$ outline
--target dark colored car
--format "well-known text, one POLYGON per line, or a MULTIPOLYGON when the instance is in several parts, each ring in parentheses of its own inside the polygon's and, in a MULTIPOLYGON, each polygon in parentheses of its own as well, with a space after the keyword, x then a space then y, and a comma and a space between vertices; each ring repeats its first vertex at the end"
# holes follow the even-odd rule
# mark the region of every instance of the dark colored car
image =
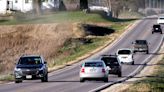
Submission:
POLYGON ((148 55, 149 51, 148 42, 145 40, 135 40, 137 41, 131 43, 133 43, 133 49, 134 53, 137 52, 146 52, 148 55))
POLYGON ((43 57, 42 57, 38 55, 25 55, 20 57, 18 62, 15 67, 14 71, 15 83, 18 83, 23 81, 24 80, 30 80, 37 79, 41 79, 42 82, 47 82, 48 80, 48 71, 47 64, 44 60, 43 57))
POLYGON ((153 35, 156 31, 157 32, 162 34, 162 30, 160 25, 158 24, 154 25, 153 26, 152 33, 153 35))
POLYGON ((101 61, 102 59, 108 68, 109 66, 109 74, 115 74, 119 76, 117 77, 121 77, 122 75, 121 67, 121 63, 117 57, 117 55, 104 55, 101 57, 101 61))

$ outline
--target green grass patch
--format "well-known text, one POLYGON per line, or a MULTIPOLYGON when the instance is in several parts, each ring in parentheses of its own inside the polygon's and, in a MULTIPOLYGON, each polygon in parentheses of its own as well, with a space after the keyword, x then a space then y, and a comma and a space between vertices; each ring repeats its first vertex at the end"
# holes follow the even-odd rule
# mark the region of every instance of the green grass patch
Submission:
MULTIPOLYGON (((50 67, 66 64, 70 61, 75 60, 75 59, 84 55, 87 53, 92 51, 99 47, 104 45, 107 41, 111 40, 110 35, 105 35, 107 36, 95 36, 91 38, 89 38, 90 40, 90 42, 86 43, 82 43, 79 41, 67 41, 64 45, 59 51, 59 56, 55 57, 54 60, 51 61, 54 61, 49 64, 50 67)), ((123 28, 124 30, 126 26, 127 28, 127 24, 128 25, 132 22, 125 22, 123 23, 114 23, 110 28, 114 29, 116 33, 120 32, 121 29, 122 31, 123 33, 123 28)), ((84 39, 86 39, 85 37, 84 39)))
POLYGON ((98 47, 102 46, 107 40, 111 40, 104 37, 96 37, 94 38, 90 38, 90 42, 89 43, 85 43, 79 42, 78 41, 66 43, 63 48, 60 49, 59 52, 61 55, 65 55, 62 57, 60 57, 56 59, 54 59, 53 66, 58 65, 60 65, 68 63, 70 61, 74 60, 78 57, 82 56, 88 52, 93 50, 97 48, 98 47))
POLYGON ((158 65, 155 70, 157 70, 150 76, 148 76, 144 79, 138 81, 130 87, 128 88, 130 89, 127 89, 123 92, 141 92, 139 91, 146 92, 164 92, 164 59, 160 60, 162 61, 159 61, 157 65, 158 65))
POLYGON ((11 19, 7 19, 4 21, 5 20, 0 20, 0 24, 3 25, 24 24, 31 24, 35 23, 33 24, 44 23, 61 23, 68 22, 66 23, 71 22, 111 22, 103 18, 100 14, 96 14, 92 13, 88 14, 84 12, 80 11, 70 11, 68 12, 57 12, 50 14, 48 14, 37 16, 30 14, 15 14, 15 18, 11 19))
POLYGON ((6 74, 2 76, 0 76, 0 81, 14 81, 14 76, 10 74, 6 74))
POLYGON ((126 22, 134 20, 135 19, 120 19, 110 18, 106 17, 101 14, 97 13, 86 13, 82 11, 68 11, 66 12, 54 12, 50 14, 46 14, 37 16, 33 14, 16 13, 16 14, 12 15, 15 17, 11 18, 5 18, 5 21, 4 19, 0 19, 0 25, 8 25, 25 24, 36 24, 40 23, 38 24, 47 23, 63 23, 68 22, 66 23, 77 22, 81 22, 85 23, 92 22, 126 22))

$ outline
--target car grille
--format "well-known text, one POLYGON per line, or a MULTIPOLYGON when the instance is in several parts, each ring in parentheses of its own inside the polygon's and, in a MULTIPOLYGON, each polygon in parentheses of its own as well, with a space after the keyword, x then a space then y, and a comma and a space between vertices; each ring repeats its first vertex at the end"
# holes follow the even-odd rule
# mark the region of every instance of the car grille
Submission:
POLYGON ((38 70, 36 69, 24 69, 23 71, 22 69, 22 74, 25 75, 34 75, 38 74, 38 70))

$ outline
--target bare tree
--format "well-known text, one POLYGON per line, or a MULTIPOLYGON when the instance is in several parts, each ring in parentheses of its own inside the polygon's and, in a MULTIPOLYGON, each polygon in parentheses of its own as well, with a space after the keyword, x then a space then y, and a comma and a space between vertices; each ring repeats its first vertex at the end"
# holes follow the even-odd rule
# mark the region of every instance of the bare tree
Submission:
POLYGON ((80 0, 80 9, 87 9, 88 7, 88 0, 80 0))
POLYGON ((33 0, 33 9, 36 14, 39 15, 41 14, 41 10, 42 0, 33 0))
POLYGON ((109 2, 111 6, 111 8, 112 16, 117 18, 120 12, 123 8, 123 5, 122 0, 109 0, 109 2))

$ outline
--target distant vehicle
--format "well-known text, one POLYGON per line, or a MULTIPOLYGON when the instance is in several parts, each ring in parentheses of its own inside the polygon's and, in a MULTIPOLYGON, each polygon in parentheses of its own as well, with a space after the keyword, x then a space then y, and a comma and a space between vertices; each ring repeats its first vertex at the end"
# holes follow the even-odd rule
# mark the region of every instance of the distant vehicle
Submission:
POLYGON ((122 71, 121 67, 121 63, 117 57, 117 55, 102 55, 101 60, 103 60, 108 68, 109 74, 115 74, 119 76, 117 77, 121 77, 122 76, 122 72, 121 69, 122 71))
POLYGON ((148 42, 145 40, 137 40, 134 42, 132 42, 133 46, 133 50, 134 54, 136 52, 146 52, 148 55, 149 51, 148 42))
POLYGON ((100 79, 105 82, 108 82, 108 72, 107 68, 105 64, 102 60, 93 60, 89 61, 85 61, 82 65, 80 71, 79 75, 80 73, 80 82, 84 82, 85 80, 94 79, 100 79))
POLYGON ((47 82, 48 80, 48 73, 47 64, 44 60, 43 57, 42 57, 38 55, 25 55, 21 56, 18 62, 15 67, 14 71, 15 83, 18 83, 23 81, 24 80, 40 79, 41 79, 42 82, 47 82))
POLYGON ((154 26, 153 24, 152 34, 155 34, 153 33, 158 32, 162 34, 162 32, 161 25, 157 24, 155 24, 154 26))
POLYGON ((126 63, 134 65, 133 52, 133 50, 126 48, 122 48, 124 49, 118 49, 117 53, 115 54, 117 55, 119 60, 120 60, 121 63, 126 63))
POLYGON ((157 24, 164 24, 164 16, 159 16, 157 20, 157 24))
POLYGON ((110 12, 110 11, 108 7, 100 6, 89 6, 88 11, 91 12, 102 11, 106 13, 108 16, 110 12))

